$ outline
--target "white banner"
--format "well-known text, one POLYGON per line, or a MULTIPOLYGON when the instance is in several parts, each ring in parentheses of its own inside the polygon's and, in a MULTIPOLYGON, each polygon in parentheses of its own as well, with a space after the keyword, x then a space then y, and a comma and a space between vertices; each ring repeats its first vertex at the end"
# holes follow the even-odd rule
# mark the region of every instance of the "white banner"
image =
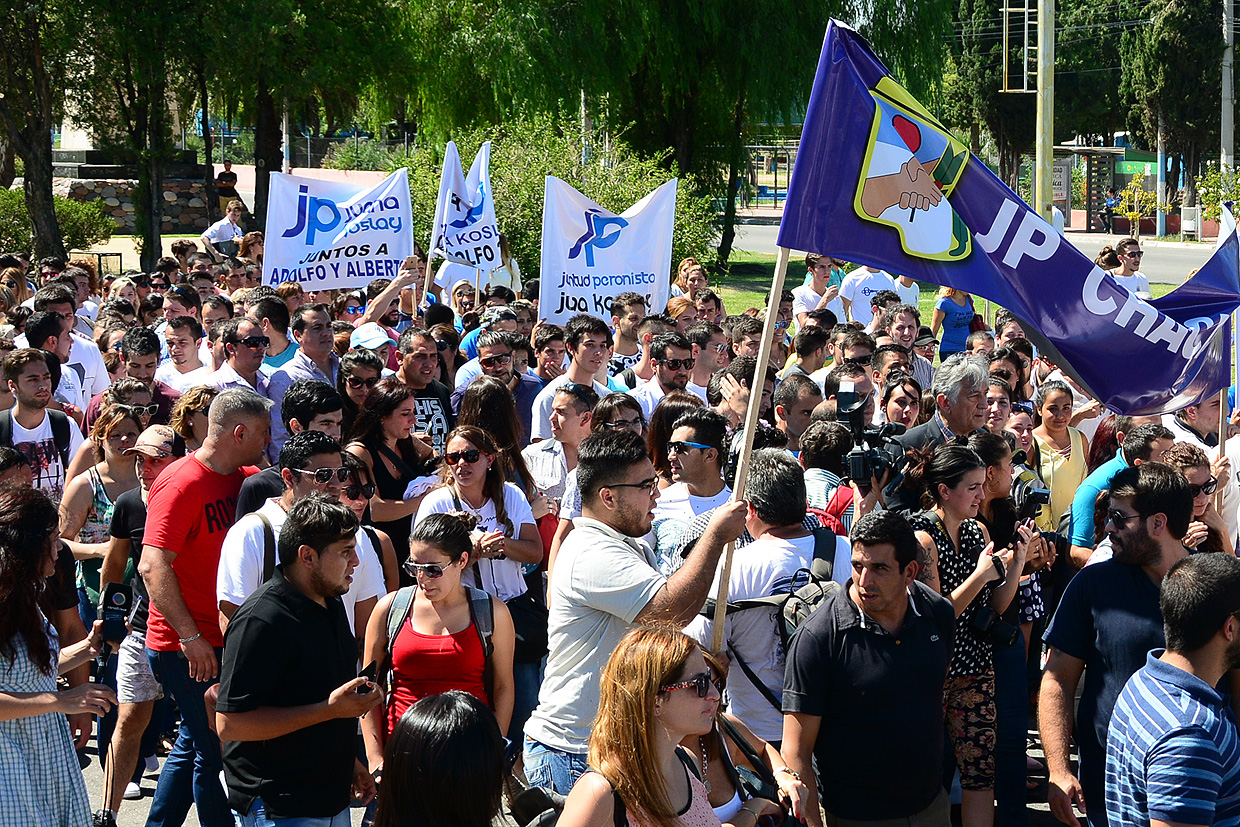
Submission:
MULTIPOLYGON (((429 250, 431 255, 441 255, 445 260, 483 271, 482 281, 485 285, 488 270, 501 266, 498 230, 489 174, 491 142, 485 142, 477 153, 467 177, 463 175, 458 148, 450 140, 446 149, 429 250)), ((438 277, 436 282, 444 287, 451 286, 438 277)))
POLYGON ((650 313, 662 312, 668 301, 677 180, 668 181, 619 215, 604 209, 559 178, 546 177, 541 256, 539 316, 561 326, 575 314, 585 312, 610 321, 612 298, 629 290, 645 296, 650 313))
POLYGON ((354 184, 305 178, 275 172, 271 172, 265 239, 263 283, 272 287, 287 281, 299 281, 306 291, 341 288, 361 287, 378 278, 395 278, 404 259, 414 251, 411 198, 406 169, 400 169, 372 188, 360 188, 354 184))

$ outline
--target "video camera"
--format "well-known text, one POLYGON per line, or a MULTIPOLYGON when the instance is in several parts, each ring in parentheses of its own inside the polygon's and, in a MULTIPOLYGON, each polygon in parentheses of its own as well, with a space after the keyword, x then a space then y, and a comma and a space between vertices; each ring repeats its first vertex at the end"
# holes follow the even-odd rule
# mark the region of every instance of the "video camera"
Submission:
POLYGON ((852 382, 842 382, 837 393, 837 421, 849 427, 855 445, 844 458, 844 481, 854 481, 862 491, 870 490, 872 478, 881 481, 893 465, 893 455, 884 448, 895 443, 895 437, 903 434, 906 429, 903 424, 887 423, 879 427, 873 427, 866 417, 868 395, 856 393, 852 382))
POLYGON ((1016 451, 1012 456, 1013 478, 1011 497, 1018 514, 1019 520, 1036 518, 1042 507, 1050 503, 1051 491, 1032 468, 1027 463, 1027 457, 1024 451, 1016 451))

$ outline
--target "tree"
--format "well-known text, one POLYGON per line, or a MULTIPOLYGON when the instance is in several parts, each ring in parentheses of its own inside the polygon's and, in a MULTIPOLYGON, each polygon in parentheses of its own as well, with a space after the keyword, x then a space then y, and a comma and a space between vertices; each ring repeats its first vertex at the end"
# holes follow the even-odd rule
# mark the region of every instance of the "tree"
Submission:
POLYGON ((0 14, 0 123, 7 139, 24 164, 24 194, 33 232, 33 252, 36 258, 50 256, 65 257, 65 249, 52 199, 52 134, 59 112, 58 89, 53 79, 61 77, 64 70, 67 38, 64 16, 66 12, 56 0, 30 1, 0 14))
POLYGON ((1126 129, 1127 105, 1120 92, 1121 62, 1118 46, 1124 33, 1144 24, 1140 0, 1057 0, 1055 68, 1055 131, 1057 141, 1085 135, 1090 145, 1110 145, 1113 133, 1126 129))

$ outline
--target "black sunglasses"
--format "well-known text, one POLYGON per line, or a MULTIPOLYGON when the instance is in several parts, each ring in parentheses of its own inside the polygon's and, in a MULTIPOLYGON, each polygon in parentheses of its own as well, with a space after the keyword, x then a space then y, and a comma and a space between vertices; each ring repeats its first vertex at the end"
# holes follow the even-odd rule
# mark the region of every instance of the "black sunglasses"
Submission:
POLYGON ((364 499, 369 499, 373 497, 376 490, 376 485, 369 483, 364 484, 356 484, 346 487, 344 491, 348 498, 353 500, 364 499))
POLYGON ((377 376, 365 379, 355 376, 348 376, 344 379, 350 388, 359 389, 363 387, 373 388, 381 378, 377 376))
POLYGON ((1191 495, 1194 499, 1201 494, 1213 495, 1217 490, 1218 486, 1218 478, 1212 478, 1202 484, 1189 484, 1189 490, 1191 495))
POLYGON ((265 349, 270 345, 270 341, 269 337, 263 336, 251 336, 239 339, 236 343, 243 346, 255 349, 265 349))
POLYGON ((339 482, 345 482, 348 478, 351 472, 350 468, 343 466, 335 468, 321 468, 312 470, 306 469, 289 469, 296 473, 303 474, 312 474, 315 482, 321 484, 328 484, 334 475, 339 482))
POLYGON ((711 676, 709 672, 704 672, 693 676, 687 680, 675 683, 659 686, 659 692, 672 692, 680 689, 691 688, 696 689, 698 698, 706 698, 713 683, 711 676))
POLYGON ((443 460, 450 465, 457 465, 462 459, 467 464, 477 463, 481 456, 481 452, 475 448, 470 450, 446 453, 443 456, 443 460))
POLYGON ((692 357, 681 359, 671 359, 655 360, 656 362, 665 366, 672 370, 680 370, 682 367, 687 370, 692 370, 696 360, 692 357))
POLYGON ((446 351, 450 349, 450 345, 447 341, 435 339, 436 349, 441 352, 446 351))

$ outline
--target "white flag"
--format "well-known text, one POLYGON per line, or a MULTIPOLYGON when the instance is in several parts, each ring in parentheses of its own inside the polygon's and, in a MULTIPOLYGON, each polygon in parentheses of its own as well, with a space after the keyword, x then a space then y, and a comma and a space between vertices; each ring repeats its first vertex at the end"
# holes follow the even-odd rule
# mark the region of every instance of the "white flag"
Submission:
POLYGON ((272 286, 288 281, 299 281, 306 291, 364 286, 376 278, 395 278, 404 259, 413 253, 413 239, 411 198, 406 169, 401 169, 369 189, 345 182, 317 180, 272 171, 269 190, 262 283, 272 286))
POLYGON ((574 315, 582 312, 610 320, 612 298, 630 290, 644 296, 650 312, 662 312, 668 301, 677 180, 667 182, 618 215, 598 205, 565 182, 549 175, 546 179, 541 255, 539 316, 561 326, 574 315))
POLYGON ((467 177, 462 174, 459 152, 454 142, 449 141, 446 149, 431 239, 430 255, 442 255, 445 260, 483 271, 482 282, 486 282, 486 272, 501 265, 498 230, 489 174, 491 143, 486 141, 477 153, 467 177))

